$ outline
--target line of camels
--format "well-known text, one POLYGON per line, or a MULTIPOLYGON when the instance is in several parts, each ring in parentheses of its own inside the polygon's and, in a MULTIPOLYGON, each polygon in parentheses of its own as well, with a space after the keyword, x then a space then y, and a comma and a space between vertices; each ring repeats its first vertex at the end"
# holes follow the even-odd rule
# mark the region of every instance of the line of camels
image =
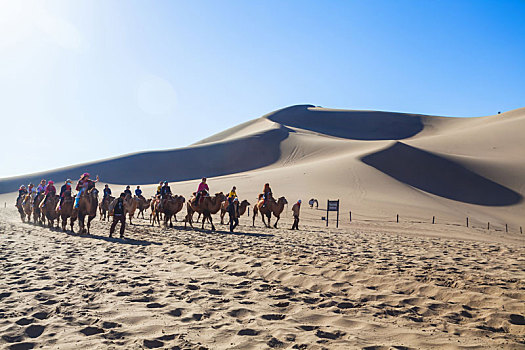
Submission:
MULTIPOLYGON (((78 220, 79 234, 90 234, 91 221, 96 217, 98 210, 101 220, 106 221, 113 215, 111 205, 116 197, 109 196, 99 201, 98 197, 99 191, 94 187, 79 196, 78 208, 74 208, 75 197, 67 192, 61 205, 59 195, 48 196, 44 201, 44 194, 38 194, 33 198, 29 195, 18 198, 16 204, 21 220, 30 222, 32 216, 34 224, 46 225, 51 228, 55 226, 65 231, 69 219, 70 230, 74 233, 74 223, 78 220)), ((183 221, 186 229, 188 222, 193 229, 193 214, 198 213, 197 223, 202 215, 202 229, 204 229, 206 221, 210 223, 212 231, 216 231, 212 216, 220 211, 221 224, 224 224, 224 219, 229 203, 222 191, 212 196, 205 196, 200 199, 199 204, 195 203, 195 192, 187 203, 183 196, 179 195, 170 196, 161 201, 154 197, 149 199, 128 195, 124 200, 125 213, 129 218, 130 225, 137 211, 137 218, 141 215, 144 220, 144 213, 147 209, 151 210, 149 221, 153 227, 156 222, 160 227, 162 219, 165 226, 173 227, 172 218, 176 220, 176 214, 180 212, 186 203, 187 213, 183 221)), ((269 198, 265 203, 260 194, 259 198, 253 207, 253 216, 252 225, 255 226, 255 219, 259 212, 266 228, 271 228, 270 222, 272 215, 277 219, 272 227, 276 228, 287 201, 284 196, 277 199, 269 198)), ((238 217, 243 216, 250 204, 246 199, 241 202, 234 202, 238 206, 236 210, 238 217)))

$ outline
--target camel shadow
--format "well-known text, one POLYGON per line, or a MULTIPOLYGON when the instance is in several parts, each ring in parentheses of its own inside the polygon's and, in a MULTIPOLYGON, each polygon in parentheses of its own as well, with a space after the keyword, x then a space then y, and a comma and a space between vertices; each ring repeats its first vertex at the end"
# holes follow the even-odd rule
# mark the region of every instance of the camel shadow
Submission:
POLYGON ((111 243, 115 243, 140 246, 158 245, 162 245, 162 243, 144 240, 138 240, 130 238, 120 238, 104 236, 90 234, 88 235, 83 235, 77 234, 67 231, 66 234, 76 237, 80 238, 95 239, 105 241, 111 243))
POLYGON ((273 237, 276 235, 272 234, 258 233, 243 232, 241 231, 233 232, 222 230, 217 230, 213 231, 210 229, 193 228, 193 230, 190 226, 189 228, 182 228, 182 230, 190 231, 194 231, 202 233, 211 234, 233 235, 242 236, 259 237, 266 238, 273 237))

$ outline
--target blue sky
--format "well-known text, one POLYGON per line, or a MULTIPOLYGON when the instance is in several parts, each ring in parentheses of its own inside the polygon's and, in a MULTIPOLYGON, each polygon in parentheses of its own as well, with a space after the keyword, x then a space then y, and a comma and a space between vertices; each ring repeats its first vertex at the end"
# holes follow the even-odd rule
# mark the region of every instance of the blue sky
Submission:
POLYGON ((0 113, 3 129, 0 145, 0 177, 39 171, 138 151, 182 147, 225 129, 279 108, 295 104, 311 104, 336 108, 381 110, 464 117, 489 115, 525 106, 525 1, 281 1, 111 1, 106 0, 72 1, 0 1, 0 113))

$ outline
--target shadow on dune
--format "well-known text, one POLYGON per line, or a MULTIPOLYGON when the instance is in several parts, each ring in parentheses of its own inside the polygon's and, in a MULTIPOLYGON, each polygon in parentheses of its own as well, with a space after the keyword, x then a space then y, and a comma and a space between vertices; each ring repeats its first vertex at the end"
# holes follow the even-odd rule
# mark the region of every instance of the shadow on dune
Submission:
POLYGON ((21 176, 0 180, 0 194, 16 191, 20 185, 30 182, 37 183, 43 178, 61 182, 68 178, 75 180, 84 172, 89 172, 93 175, 99 174, 102 181, 117 184, 150 184, 165 180, 172 182, 198 179, 204 176, 213 177, 257 169, 274 163, 280 158, 280 142, 288 137, 288 131, 284 128, 278 128, 244 138, 228 141, 195 146, 173 150, 139 153, 108 160, 81 165, 25 176, 21 176))
POLYGON ((274 122, 288 126, 307 130, 331 136, 357 140, 398 140, 407 138, 413 136, 423 130, 423 124, 420 116, 387 112, 371 111, 349 111, 313 110, 307 109, 313 105, 300 105, 286 108, 270 114, 265 117, 274 122))
POLYGON ((369 165, 399 181, 424 191, 446 198, 466 203, 488 206, 504 206, 516 204, 522 201, 522 195, 510 189, 467 169, 460 164, 420 149, 412 147, 397 141, 393 146, 372 154, 360 158, 365 164, 369 165))
MULTIPOLYGON (((130 238, 126 237, 123 239, 114 237, 102 236, 92 234, 88 235, 82 235, 74 234, 70 232, 67 232, 68 235, 80 238, 95 239, 113 243, 133 245, 147 246, 152 245, 162 245, 162 243, 149 241, 145 240, 137 240, 130 238)), ((118 235, 118 231, 116 234, 118 235)))

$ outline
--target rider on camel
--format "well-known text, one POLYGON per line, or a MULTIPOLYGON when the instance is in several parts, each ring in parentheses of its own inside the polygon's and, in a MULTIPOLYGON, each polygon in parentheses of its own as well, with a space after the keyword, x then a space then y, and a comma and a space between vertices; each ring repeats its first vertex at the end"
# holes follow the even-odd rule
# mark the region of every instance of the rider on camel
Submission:
POLYGON ((64 185, 61 186, 60 193, 60 200, 59 209, 61 209, 61 206, 66 195, 71 196, 72 187, 71 184, 72 183, 71 179, 67 179, 64 184, 64 185), (67 194, 68 192, 69 194, 69 195, 67 194))
POLYGON ((90 175, 89 173, 85 173, 83 174, 82 174, 78 182, 77 181, 76 190, 80 192, 76 195, 74 209, 78 208, 81 194, 94 187, 95 187, 95 185, 99 180, 98 174, 95 181, 90 179, 90 175))
POLYGON ((41 207, 45 207, 45 205, 47 201, 50 196, 55 196, 56 194, 56 189, 54 185, 54 181, 50 180, 49 180, 44 192, 45 198, 44 196, 44 200, 41 206, 41 207))
POLYGON ((163 185, 160 190, 160 198, 159 209, 162 209, 163 205, 163 204, 172 194, 171 189, 167 181, 164 181, 163 185))
MULTIPOLYGON (((35 197, 36 198, 39 194, 44 192, 46 187, 46 180, 44 179, 42 179, 35 192, 36 192, 35 197)), ((23 204, 25 204, 26 199, 25 201, 24 199, 23 204)))
POLYGON ((105 186, 103 192, 103 199, 104 201, 107 197, 111 196, 112 192, 111 189, 110 189, 108 184, 105 184, 105 186))
POLYGON ((132 193, 130 189, 130 187, 131 186, 127 185, 125 190, 124 192, 127 198, 129 195, 130 199, 132 197, 132 193))
POLYGON ((265 207, 267 203, 267 202, 271 197, 272 199, 272 191, 268 182, 264 185, 263 194, 263 198, 264 202, 263 203, 263 207, 265 207))
POLYGON ((236 193, 236 188, 234 185, 232 189, 227 196, 228 201, 230 204, 236 199, 234 198, 238 198, 238 197, 236 193))
POLYGON ((206 196, 209 192, 209 188, 206 182, 208 180, 205 178, 206 177, 202 178, 201 183, 199 184, 196 196, 196 200, 195 201, 196 205, 199 205, 199 200, 202 196, 206 196))
POLYGON ((18 196, 17 200, 23 196, 27 195, 28 193, 27 189, 26 189, 25 185, 21 185, 18 191, 19 192, 19 196, 18 196))
POLYGON ((142 189, 141 191, 139 184, 135 190, 135 194, 137 197, 143 199, 141 198, 145 198, 142 195, 142 189))

